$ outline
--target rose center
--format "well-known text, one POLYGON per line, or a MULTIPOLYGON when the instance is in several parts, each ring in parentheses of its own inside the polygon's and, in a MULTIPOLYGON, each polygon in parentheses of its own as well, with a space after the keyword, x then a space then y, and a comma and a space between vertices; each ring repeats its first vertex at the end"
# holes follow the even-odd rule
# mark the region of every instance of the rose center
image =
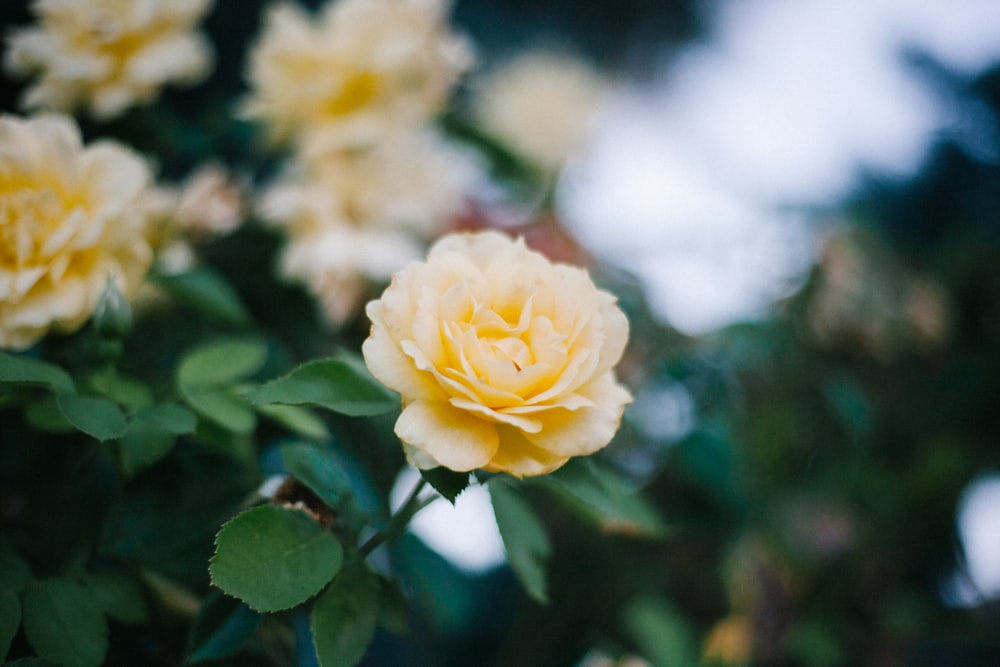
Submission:
POLYGON ((522 371, 534 362, 534 358, 530 348, 524 341, 518 338, 509 337, 500 339, 486 339, 494 354, 494 358, 511 362, 515 367, 517 371, 522 371))
POLYGON ((349 114, 371 103, 377 95, 379 86, 379 76, 372 72, 362 71, 349 76, 345 82, 335 90, 331 96, 325 101, 324 109, 327 114, 333 116, 341 116, 349 114))

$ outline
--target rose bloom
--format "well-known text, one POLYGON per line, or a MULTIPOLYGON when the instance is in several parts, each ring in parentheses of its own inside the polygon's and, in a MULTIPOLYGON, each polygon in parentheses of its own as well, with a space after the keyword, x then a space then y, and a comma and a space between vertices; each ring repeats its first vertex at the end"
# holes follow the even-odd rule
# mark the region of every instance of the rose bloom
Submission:
POLYGON ((462 211, 468 196, 483 179, 483 171, 472 154, 448 142, 436 132, 426 131, 392 134, 371 149, 330 153, 316 159, 294 162, 262 196, 262 211, 265 218, 279 222, 294 234, 334 224, 349 224, 359 227, 411 231, 423 238, 436 236, 462 211))
POLYGON ((369 284, 386 282, 391 274, 424 254, 427 241, 440 233, 461 212, 468 194, 482 174, 470 156, 447 143, 436 133, 422 132, 393 136, 369 150, 331 153, 318 160, 294 164, 261 197, 258 207, 260 217, 283 228, 288 238, 279 266, 282 276, 303 283, 320 302, 328 322, 336 327, 356 313, 369 284))
POLYGON ((110 279, 125 296, 132 296, 141 284, 152 259, 152 251, 145 235, 148 220, 141 200, 152 176, 142 158, 117 143, 99 142, 83 147, 78 129, 69 118, 54 115, 27 119, 0 115, 0 347, 24 349, 32 345, 51 328, 68 333, 77 329, 89 318, 110 279))
POLYGON ((369 303, 366 311, 372 322, 371 336, 362 344, 365 361, 375 377, 402 395, 404 408, 395 427, 411 464, 423 469, 442 466, 458 471, 485 470, 521 476, 544 474, 557 469, 571 457, 590 454, 606 446, 618 428, 624 407, 632 397, 616 380, 614 369, 627 343, 628 323, 612 295, 595 287, 585 270, 551 261, 501 233, 488 231, 445 236, 431 248, 426 262, 414 262, 396 274, 380 299, 369 303))
POLYGON ((419 125, 441 109, 460 74, 472 64, 471 50, 466 40, 448 32, 444 23, 445 0, 338 0, 328 3, 316 18, 292 4, 275 5, 265 16, 263 35, 251 52, 248 76, 253 93, 244 106, 244 115, 265 121, 278 139, 294 139, 316 152, 370 144, 380 139, 387 131, 419 125))
POLYGON ((208 11, 212 0, 35 0, 32 6, 39 20, 39 26, 15 31, 11 37, 5 63, 9 72, 23 75, 40 74, 40 80, 27 90, 23 102, 26 107, 69 111, 87 104, 96 118, 106 118, 117 116, 134 103, 153 100, 166 82, 192 83, 201 78, 211 66, 211 50, 204 36, 194 31, 194 26, 208 11))
POLYGON ((601 74, 581 60, 565 54, 540 51, 522 54, 481 77, 474 85, 473 111, 483 126, 523 155, 546 169, 555 170, 586 147, 591 131, 608 99, 611 86, 601 74))

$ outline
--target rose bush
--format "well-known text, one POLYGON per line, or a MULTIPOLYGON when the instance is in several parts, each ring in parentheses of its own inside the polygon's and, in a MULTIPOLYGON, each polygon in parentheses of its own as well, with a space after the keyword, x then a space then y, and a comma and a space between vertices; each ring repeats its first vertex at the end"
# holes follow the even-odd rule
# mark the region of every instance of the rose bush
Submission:
POLYGON ((374 376, 402 395, 404 407, 395 427, 411 463, 424 469, 442 466, 458 471, 481 469, 521 476, 550 473, 574 456, 590 454, 606 446, 616 431, 631 394, 617 382, 614 370, 628 339, 628 322, 612 295, 597 288, 583 269, 553 262, 497 231, 446 236, 431 248, 426 262, 414 262, 396 274, 381 298, 368 304, 367 312, 372 322, 371 336, 363 344, 364 357, 374 376))
POLYGON ((143 280, 154 255, 146 237, 147 218, 141 200, 152 178, 146 163, 133 152, 114 142, 98 142, 84 148, 76 125, 66 117, 52 115, 27 119, 0 115, 0 348, 28 348, 52 328, 68 333, 80 327, 92 313, 110 279, 125 296, 133 295, 143 280))

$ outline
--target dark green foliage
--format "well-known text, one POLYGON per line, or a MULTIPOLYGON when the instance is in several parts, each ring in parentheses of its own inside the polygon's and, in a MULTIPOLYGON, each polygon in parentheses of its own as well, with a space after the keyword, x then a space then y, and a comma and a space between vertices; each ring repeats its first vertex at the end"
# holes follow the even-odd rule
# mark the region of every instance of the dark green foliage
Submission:
POLYGON ((444 467, 439 467, 420 471, 421 476, 443 497, 453 504, 461 492, 469 486, 470 480, 470 473, 459 473, 444 467))
MULTIPOLYGON (((70 336, 53 335, 25 353, 0 352, 0 661, 12 667, 205 664, 259 667, 330 665, 577 667, 595 647, 611 655, 640 654, 656 665, 713 665, 709 640, 724 635, 746 650, 743 664, 773 667, 1000 665, 1000 610, 995 599, 969 609, 956 606, 952 584, 965 567, 954 515, 967 483, 1000 467, 1000 166, 943 137, 913 181, 870 181, 852 201, 828 203, 845 222, 847 239, 875 267, 859 290, 862 317, 820 334, 815 318, 826 288, 823 266, 771 316, 692 340, 656 322, 627 272, 593 266, 595 280, 617 295, 631 322, 631 342, 619 374, 639 398, 669 385, 691 397, 691 429, 674 438, 650 436, 629 410, 614 443, 596 457, 572 461, 552 475, 524 480, 425 469, 422 479, 453 504, 471 484, 486 483, 510 564, 489 572, 464 572, 404 530, 421 499, 391 518, 388 492, 406 460, 391 427, 401 398, 372 379, 357 352, 370 326, 362 314, 333 332, 304 288, 276 279, 282 235, 250 214, 233 235, 195 241, 196 266, 180 272, 153 271, 157 302, 101 318, 70 336), (938 286, 945 303, 940 336, 918 329, 902 306, 916 277, 938 286), (286 474, 274 498, 258 495, 262 482, 286 474), (878 289, 891 296, 883 307, 869 308, 878 289)), ((212 158, 246 177, 252 196, 265 188, 284 156, 265 147, 258 129, 231 116, 242 82, 246 44, 256 32, 265 2, 217 3, 208 25, 220 59, 213 79, 192 90, 169 89, 161 100, 106 123, 80 118, 86 137, 119 139, 158 161, 162 182, 178 181, 212 158)), ((529 15, 541 20, 534 33, 560 26, 586 39, 590 51, 621 50, 630 30, 689 36, 698 28, 694 2, 492 3, 459 1, 456 14, 491 53, 525 38, 491 35, 529 15)), ((541 172, 458 110, 439 120, 442 130, 479 153, 514 204, 537 199, 552 185, 541 172)), ((950 83, 996 115, 1000 109, 1000 68, 950 83)), ((28 22, 27 2, 0 3, 3 27, 28 22)), ((11 112, 23 82, 1 78, 0 107, 11 112)))
POLYGON ((310 615, 310 623, 317 656, 321 667, 350 667, 357 664, 364 655, 374 634, 378 617, 380 586, 379 579, 359 560, 350 561, 317 600, 310 615))
POLYGON ((552 552, 552 545, 544 527, 534 513, 529 504, 518 496, 516 490, 500 478, 494 478, 489 485, 492 504, 509 563, 514 572, 530 597, 542 604, 549 604, 546 566, 552 552))

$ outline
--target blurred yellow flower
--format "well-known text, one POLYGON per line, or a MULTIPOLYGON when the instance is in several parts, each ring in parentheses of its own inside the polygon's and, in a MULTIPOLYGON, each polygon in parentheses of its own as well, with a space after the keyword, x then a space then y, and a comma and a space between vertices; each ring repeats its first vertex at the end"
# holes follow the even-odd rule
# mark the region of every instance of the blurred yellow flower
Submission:
POLYGON ((594 125, 609 97, 611 84, 596 70, 581 60, 568 55, 552 52, 539 51, 525 53, 503 64, 474 83, 473 111, 485 127, 521 154, 547 169, 559 169, 570 158, 584 149, 594 125))
POLYGON ((628 341, 628 322, 612 295, 597 288, 583 269, 553 262, 497 231, 448 235, 433 245, 425 262, 414 262, 395 275, 389 288, 366 308, 373 327, 363 346, 364 358, 374 376, 403 396, 404 409, 395 426, 411 464, 421 468, 444 466, 460 472, 480 468, 520 476, 551 473, 571 457, 590 454, 606 446, 616 431, 631 394, 616 381, 614 369, 628 341))
POLYGON ((98 142, 84 148, 76 125, 67 117, 49 115, 28 119, 0 115, 0 348, 28 348, 51 328, 68 333, 80 327, 88 319, 110 279, 126 297, 136 293, 152 260, 152 251, 145 236, 147 221, 142 199, 152 177, 146 163, 130 150, 111 142, 98 142))
POLYGON ((118 115, 134 104, 152 101, 167 82, 191 83, 201 78, 211 66, 211 49, 204 36, 194 31, 194 25, 210 10, 211 0, 36 0, 32 6, 39 20, 38 26, 15 31, 9 41, 5 64, 9 72, 25 75, 39 74, 39 80, 27 90, 23 102, 25 107, 71 111, 80 106, 88 106, 96 118, 108 118, 118 115))
POLYGON ((261 198, 261 210, 264 218, 280 221, 293 234, 337 224, 349 224, 357 227, 408 230, 424 238, 438 235, 461 210, 468 196, 482 177, 482 171, 472 155, 447 142, 433 131, 394 134, 368 150, 330 153, 320 159, 294 163, 261 198))
POLYGON ((446 229, 463 208, 466 198, 482 173, 473 159, 433 132, 397 134, 369 150, 336 152, 304 164, 296 163, 263 194, 258 207, 261 217, 284 228, 289 239, 281 258, 280 271, 286 277, 304 283, 319 300, 330 324, 341 324, 358 310, 368 281, 385 282, 393 272, 423 255, 426 243, 446 229))
POLYGON ((316 18, 292 4, 274 6, 265 17, 263 34, 250 55, 248 76, 253 92, 243 107, 245 115, 265 121, 278 139, 293 139, 315 152, 370 145, 390 131, 419 125, 441 110, 458 76, 472 64, 471 48, 466 40, 449 32, 444 22, 445 0, 339 0, 327 4, 316 18))

